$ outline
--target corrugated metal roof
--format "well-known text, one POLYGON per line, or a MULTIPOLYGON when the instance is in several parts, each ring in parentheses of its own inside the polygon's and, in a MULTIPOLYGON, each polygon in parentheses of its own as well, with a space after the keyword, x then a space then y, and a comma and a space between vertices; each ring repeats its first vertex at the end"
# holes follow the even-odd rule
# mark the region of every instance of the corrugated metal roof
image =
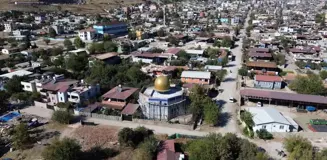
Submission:
POLYGON ((248 107, 244 109, 248 111, 253 115, 253 120, 256 125, 273 123, 277 123, 291 125, 291 123, 279 112, 275 109, 270 107, 248 107))
POLYGON ((242 89, 240 92, 241 96, 254 97, 258 97, 274 99, 279 100, 286 100, 291 101, 304 102, 318 104, 327 104, 327 97, 316 95, 300 94, 283 92, 271 91, 255 89, 242 89))
POLYGON ((193 78, 206 79, 210 79, 211 75, 211 73, 210 72, 200 71, 183 71, 181 75, 182 78, 193 78))

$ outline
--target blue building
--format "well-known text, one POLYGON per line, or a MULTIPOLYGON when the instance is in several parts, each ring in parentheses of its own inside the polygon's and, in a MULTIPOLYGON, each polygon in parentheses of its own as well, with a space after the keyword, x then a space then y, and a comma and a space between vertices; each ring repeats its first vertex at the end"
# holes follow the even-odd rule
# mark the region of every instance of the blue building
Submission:
POLYGON ((225 24, 229 24, 229 18, 220 18, 220 22, 225 24))
POLYGON ((184 95, 184 90, 180 87, 175 86, 175 87, 170 86, 169 79, 165 76, 159 76, 155 81, 154 87, 143 88, 139 94, 139 99, 138 101, 141 108, 144 116, 149 119, 160 120, 169 120, 178 116, 186 114, 186 98, 184 95))
POLYGON ((119 36, 126 35, 128 32, 128 25, 124 22, 110 22, 112 23, 107 23, 97 24, 93 26, 93 28, 96 32, 98 34, 107 34, 119 36))

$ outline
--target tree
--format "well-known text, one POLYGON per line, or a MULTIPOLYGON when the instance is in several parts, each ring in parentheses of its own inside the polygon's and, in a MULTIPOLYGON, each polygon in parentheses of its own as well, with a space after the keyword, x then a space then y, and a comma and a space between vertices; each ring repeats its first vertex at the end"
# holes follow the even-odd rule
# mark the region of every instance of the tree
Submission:
POLYGON ((258 156, 263 157, 262 160, 268 160, 269 157, 265 154, 259 151, 258 150, 256 145, 248 141, 249 140, 242 139, 231 133, 228 133, 224 136, 217 134, 212 133, 206 136, 206 137, 189 141, 186 145, 186 151, 188 154, 190 160, 218 160, 216 159, 223 160, 254 160, 258 156))
POLYGON ((216 40, 213 45, 213 46, 218 47, 220 48, 222 45, 220 40, 216 40))
POLYGON ((242 76, 247 76, 248 74, 248 70, 244 67, 243 67, 238 70, 238 74, 242 76))
POLYGON ((78 48, 84 48, 85 47, 85 43, 78 37, 77 36, 74 40, 74 45, 78 48))
POLYGON ((103 43, 104 49, 106 52, 116 52, 118 48, 116 43, 115 43, 111 41, 106 41, 103 43))
POLYGON ((63 52, 62 48, 58 47, 53 47, 55 48, 50 49, 50 54, 53 56, 57 56, 62 54, 63 52))
POLYGON ((240 117, 243 122, 249 127, 252 128, 254 125, 253 116, 249 111, 243 110, 245 111, 241 112, 240 117))
POLYGON ((166 36, 165 35, 165 31, 163 29, 159 29, 157 32, 157 36, 162 37, 166 36))
POLYGON ((221 45, 222 47, 226 47, 230 48, 234 46, 234 41, 229 37, 227 36, 223 38, 221 42, 221 45))
POLYGON ((304 159, 302 160, 308 159, 312 159, 313 157, 313 147, 310 141, 300 136, 290 136, 285 139, 283 144, 285 149, 290 153, 289 158, 291 160, 304 159))
POLYGON ((103 40, 104 42, 108 41, 112 41, 110 40, 112 39, 110 35, 107 34, 103 36, 103 40))
POLYGON ((227 56, 225 56, 220 63, 222 67, 225 67, 228 63, 229 61, 227 56))
POLYGON ((72 119, 73 119, 73 115, 67 111, 61 110, 57 110, 59 111, 54 111, 51 119, 56 122, 63 124, 69 124, 72 119))
POLYGON ((150 160, 154 159, 155 155, 156 155, 157 149, 159 143, 157 139, 153 136, 152 136, 148 138, 143 142, 142 142, 136 151, 136 154, 133 156, 133 160, 150 160))
POLYGON ((187 51, 184 50, 179 51, 177 54, 176 54, 178 58, 179 59, 183 59, 188 61, 190 59, 190 55, 185 52, 187 51))
POLYGON ((173 45, 178 46, 179 42, 179 40, 175 37, 173 36, 169 36, 168 38, 168 42, 173 45))
POLYGON ((268 140, 266 139, 270 140, 268 139, 273 139, 273 135, 270 133, 265 129, 259 129, 261 130, 257 130, 256 132, 259 138, 261 139, 268 140))
POLYGON ((12 143, 13 141, 13 146, 18 149, 22 149, 20 150, 27 148, 30 143, 31 143, 31 139, 30 135, 28 131, 28 127, 25 123, 21 123, 15 127, 13 132, 12 143))
POLYGON ((280 53, 276 54, 272 54, 273 58, 277 65, 284 65, 286 62, 285 55, 284 55, 280 53))
POLYGON ((118 134, 118 140, 121 145, 127 147, 131 147, 135 148, 146 139, 149 137, 153 135, 153 131, 148 129, 144 127, 138 127, 133 130, 130 128, 123 128, 118 134))
POLYGON ((42 153, 43 158, 47 160, 76 160, 80 159, 81 151, 81 147, 76 140, 71 139, 67 138, 61 139, 63 140, 55 139, 50 145, 46 147, 42 153))
POLYGON ((136 33, 137 32, 131 31, 128 33, 128 38, 132 40, 135 40, 137 38, 136 33))
POLYGON ((43 40, 47 46, 50 42, 50 39, 44 38, 43 40))
POLYGON ((311 74, 306 77, 304 76, 297 76, 295 79, 295 80, 290 83, 289 88, 290 88, 301 94, 306 94, 319 95, 323 95, 327 92, 325 91, 323 83, 319 75, 311 74))
POLYGON ((306 65, 306 63, 302 61, 296 61, 295 63, 300 69, 304 69, 306 65))
POLYGON ((220 85, 221 81, 222 83, 224 79, 227 74, 227 70, 223 69, 224 70, 220 70, 215 73, 216 80, 216 84, 219 85, 220 85))
POLYGON ((219 110, 217 106, 211 99, 207 98, 205 101, 206 103, 204 105, 204 121, 209 124, 215 125, 218 121, 219 115, 219 110))
POLYGON ((75 72, 79 73, 86 70, 86 69, 88 65, 88 59, 86 54, 78 54, 80 55, 71 54, 67 60, 66 59, 66 64, 65 64, 67 68, 75 72))
POLYGON ((8 99, 10 96, 4 91, 0 91, 0 114, 4 113, 5 112, 9 109, 8 106, 8 99))
POLYGON ((10 95, 15 94, 13 93, 18 93, 24 91, 22 90, 22 86, 21 84, 22 78, 17 76, 13 76, 10 80, 8 80, 4 86, 4 87, 9 94, 10 95))
POLYGON ((53 59, 53 64, 57 67, 64 67, 65 63, 65 60, 63 56, 61 55, 59 56, 54 60, 53 59))
POLYGON ((290 136, 286 138, 285 139, 283 143, 284 148, 290 153, 294 151, 297 146, 301 146, 301 148, 310 148, 312 147, 311 142, 304 138, 300 136, 290 136))
POLYGON ((49 31, 48 36, 52 38, 55 38, 57 35, 56 30, 55 32, 55 28, 54 30, 51 26, 51 28, 49 28, 49 31))
POLYGON ((70 39, 66 38, 63 43, 64 43, 64 47, 69 50, 72 50, 74 48, 73 45, 72 41, 70 39))
POLYGON ((327 79, 327 71, 326 70, 322 70, 322 72, 321 70, 319 74, 321 78, 323 80, 327 79))

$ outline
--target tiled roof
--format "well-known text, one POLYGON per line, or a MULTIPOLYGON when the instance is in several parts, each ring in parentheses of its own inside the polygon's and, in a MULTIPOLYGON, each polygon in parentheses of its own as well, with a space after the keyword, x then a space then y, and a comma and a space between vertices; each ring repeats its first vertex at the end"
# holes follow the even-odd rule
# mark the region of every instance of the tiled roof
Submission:
POLYGON ((180 51, 182 50, 179 48, 170 48, 168 49, 164 52, 172 54, 176 54, 180 51))
POLYGON ((43 85, 42 88, 46 90, 55 91, 61 90, 62 91, 67 90, 66 87, 67 86, 69 86, 78 82, 77 80, 65 79, 61 80, 53 80, 43 85))
POLYGON ((139 108, 139 104, 136 104, 128 103, 122 111, 121 113, 126 115, 130 115, 134 114, 137 109, 139 108))
POLYGON ((274 76, 264 75, 256 75, 255 78, 256 81, 260 81, 271 82, 282 82, 282 78, 278 76, 274 76))
POLYGON ((100 54, 95 56, 95 58, 100 59, 98 60, 103 60, 113 57, 117 56, 119 54, 116 52, 110 52, 108 53, 100 54))
POLYGON ((247 61, 246 66, 251 67, 257 67, 272 68, 277 68, 277 66, 275 62, 270 62, 256 61, 251 61, 253 62, 248 62, 247 61))
POLYGON ((117 86, 113 88, 102 96, 104 98, 111 98, 124 100, 131 96, 132 94, 138 90, 138 88, 126 87, 121 87, 121 91, 119 90, 119 86, 117 86))
POLYGON ((271 58, 272 56, 272 54, 270 53, 260 53, 252 52, 248 54, 250 55, 248 56, 252 57, 256 57, 267 58, 271 58))

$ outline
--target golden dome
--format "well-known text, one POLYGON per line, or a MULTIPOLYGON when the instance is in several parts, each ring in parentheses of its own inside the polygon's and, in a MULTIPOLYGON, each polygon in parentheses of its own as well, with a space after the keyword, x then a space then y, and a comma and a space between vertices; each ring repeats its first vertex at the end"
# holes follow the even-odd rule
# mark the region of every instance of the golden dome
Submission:
POLYGON ((170 87, 170 83, 168 77, 166 76, 160 76, 156 78, 154 85, 155 90, 159 92, 163 92, 168 91, 170 87))

